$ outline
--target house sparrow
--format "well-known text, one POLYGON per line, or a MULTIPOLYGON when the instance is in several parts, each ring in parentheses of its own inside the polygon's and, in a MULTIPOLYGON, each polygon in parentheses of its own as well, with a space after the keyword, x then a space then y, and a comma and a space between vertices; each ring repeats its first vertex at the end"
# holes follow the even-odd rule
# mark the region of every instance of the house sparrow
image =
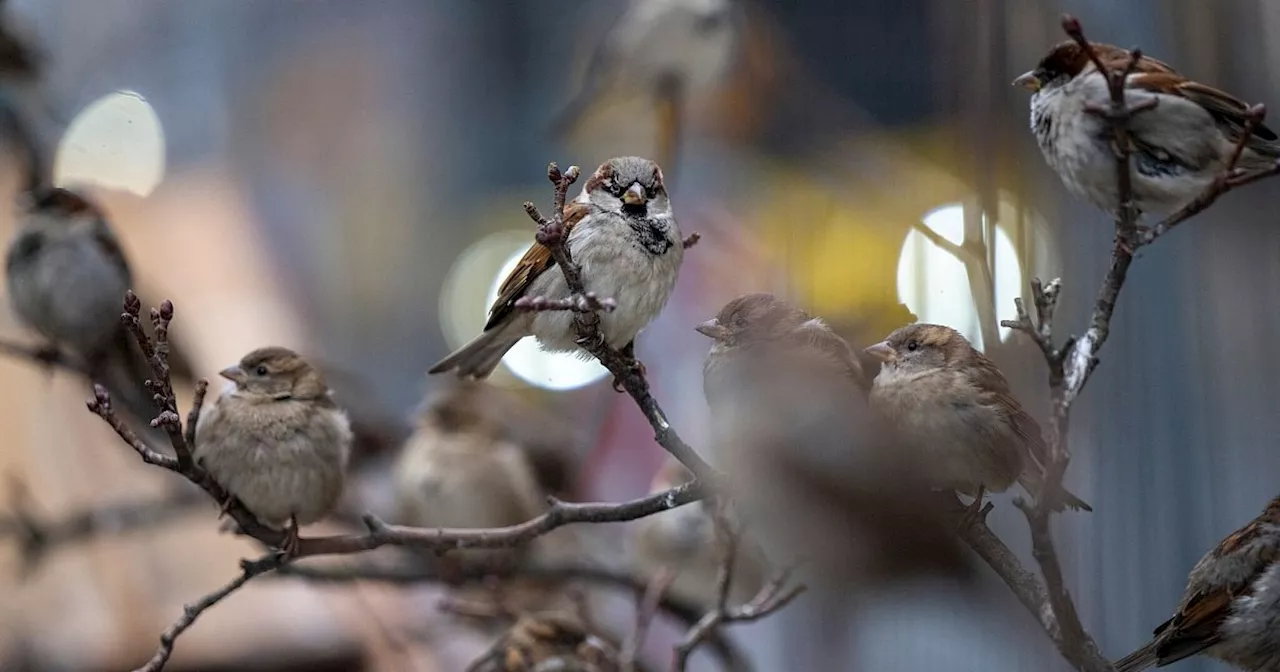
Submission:
MULTIPOLYGON (((581 268, 586 291, 616 300, 617 310, 599 315, 601 332, 608 346, 632 353, 636 335, 661 312, 674 286, 683 256, 682 240, 664 185, 662 172, 656 163, 639 157, 619 157, 602 164, 585 184, 581 195, 564 209, 570 255, 581 268)), ((460 378, 486 378, 516 341, 533 334, 545 350, 586 354, 577 346, 572 311, 523 312, 512 305, 521 297, 566 298, 569 292, 561 272, 555 268, 550 249, 536 242, 503 282, 482 334, 432 367, 428 373, 435 374, 456 369, 460 378)))
MULTIPOLYGON (((717 596, 717 576, 723 561, 724 550, 707 499, 644 518, 636 522, 632 539, 632 556, 643 571, 652 575, 666 568, 678 573, 669 589, 669 593, 707 609, 713 608, 717 596)), ((745 535, 740 537, 730 593, 730 603, 739 604, 749 601, 764 585, 767 567, 763 552, 745 535)), ((692 474, 675 459, 669 456, 653 480, 650 493, 662 492, 692 480, 692 474)))
POLYGON ((522 615, 504 636, 496 648, 467 668, 471 670, 499 672, 540 672, 544 670, 562 670, 568 672, 617 672, 619 668, 617 648, 613 643, 593 633, 583 619, 563 609, 522 615))
POLYGON ((771 562, 788 562, 797 549, 803 549, 819 582, 833 587, 926 574, 959 577, 967 567, 941 511, 935 506, 915 454, 899 445, 892 430, 871 411, 864 391, 862 369, 851 348, 821 320, 769 294, 750 294, 729 302, 715 318, 697 326, 697 331, 715 340, 704 364, 704 388, 711 413, 711 443, 750 530, 757 534, 771 562))
POLYGON ((569 102, 552 123, 552 133, 561 135, 572 129, 600 96, 612 92, 649 94, 656 97, 685 95, 702 91, 713 85, 730 69, 737 41, 740 17, 732 0, 631 0, 624 12, 603 35, 592 53, 581 83, 569 102))
MULTIPOLYGON (((1143 56, 1126 83, 1126 104, 1133 106, 1155 98, 1157 106, 1133 117, 1128 126, 1134 150, 1131 163, 1133 193, 1136 207, 1142 212, 1169 213, 1180 209, 1205 190, 1223 172, 1244 129, 1249 105, 1217 89, 1186 79, 1162 61, 1143 56)), ((1030 105, 1031 128, 1047 161, 1070 191, 1109 213, 1118 211, 1114 153, 1107 120, 1088 112, 1088 108, 1106 108, 1111 103, 1107 82, 1081 47, 1072 40, 1057 44, 1035 67, 1012 82, 1034 92, 1030 105)), ((1247 171, 1270 167, 1280 156, 1276 133, 1259 123, 1248 141, 1236 167, 1247 171)), ((1109 69, 1123 70, 1131 52, 1111 45, 1092 43, 1100 59, 1109 69)))
MULTIPOLYGON (((417 429, 405 444, 394 469, 394 486, 400 521, 422 527, 479 528, 501 527, 523 523, 543 513, 548 505, 526 454, 520 446, 503 438, 504 428, 487 407, 476 403, 477 397, 465 385, 459 388, 444 390, 429 397, 419 416, 417 429)), ((485 563, 518 558, 522 549, 450 551, 449 555, 457 559, 485 563)))
POLYGON ((353 436, 345 412, 334 403, 324 377, 297 353, 282 347, 264 347, 246 354, 239 363, 218 372, 230 382, 216 401, 199 416, 194 457, 214 478, 264 524, 285 528, 286 538, 280 549, 290 555, 297 549, 299 526, 316 522, 332 512, 341 495, 353 436))
MULTIPOLYGON (((1003 492, 1016 480, 1038 498, 1049 454, 1038 424, 1011 394, 1007 381, 995 365, 953 328, 930 324, 912 324, 894 331, 883 341, 865 349, 882 361, 881 370, 874 380, 870 397, 872 407, 893 423, 901 437, 928 459, 934 481, 975 498, 975 508, 979 508, 984 492, 1003 492)), ((1087 504, 1064 489, 1062 506, 1092 511, 1087 504)))
POLYGON ((1173 617, 1155 629, 1153 641, 1115 663, 1116 672, 1138 672, 1154 666, 1161 667, 1198 654, 1210 656, 1247 672, 1273 672, 1280 669, 1280 496, 1271 501, 1261 515, 1223 540, 1200 560, 1190 572, 1187 588, 1173 617))
POLYGON ((133 284, 129 265, 104 213, 97 205, 72 190, 48 186, 34 186, 19 196, 17 231, 6 253, 6 277, 10 306, 20 322, 49 341, 52 351, 66 349, 83 361, 88 377, 105 385, 129 417, 146 424, 157 412, 143 381, 152 376, 149 366, 121 323, 124 297, 133 284))

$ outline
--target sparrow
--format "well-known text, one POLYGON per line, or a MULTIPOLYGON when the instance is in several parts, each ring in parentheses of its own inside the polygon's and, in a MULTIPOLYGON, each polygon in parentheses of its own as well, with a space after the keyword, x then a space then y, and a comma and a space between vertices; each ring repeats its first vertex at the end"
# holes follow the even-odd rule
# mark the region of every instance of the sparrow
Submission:
POLYGON ((1198 654, 1210 656, 1247 672, 1274 672, 1280 669, 1280 508, 1280 497, 1275 497, 1257 518, 1225 538, 1196 564, 1190 573, 1186 590, 1173 617, 1156 628, 1151 642, 1115 663, 1116 672, 1138 672, 1154 666, 1161 667, 1198 654))
POLYGON ((757 292, 730 301, 716 317, 696 326, 698 332, 714 340, 704 364, 704 390, 711 414, 710 443, 749 530, 757 536, 770 562, 785 563, 802 548, 819 584, 844 587, 920 575, 960 577, 968 566, 931 495, 915 453, 900 446, 892 428, 871 411, 865 391, 865 376, 854 350, 822 320, 772 295, 757 292))
MULTIPOLYGON (((683 240, 673 214, 659 165, 639 157, 617 157, 602 164, 586 182, 580 195, 565 207, 564 219, 571 256, 580 267, 586 291, 616 300, 617 310, 599 314, 601 332, 607 345, 633 357, 635 336, 661 312, 673 289, 683 257, 683 240)), ((522 297, 565 298, 570 294, 563 276, 555 264, 549 248, 535 242, 501 285, 482 334, 433 366, 431 375, 456 369, 459 378, 487 378, 505 354, 517 341, 532 334, 546 351, 587 353, 578 346, 571 311, 524 312, 513 305, 522 297)))
MULTIPOLYGON (((1128 125, 1134 151, 1130 161, 1134 204, 1143 213, 1169 214, 1188 204, 1222 174, 1245 128, 1250 106, 1227 93, 1184 77, 1164 62, 1143 55, 1126 83, 1125 102, 1132 107, 1155 99, 1155 107, 1134 116, 1128 125)), ((1030 127, 1046 160, 1071 192, 1110 213, 1119 211, 1114 156, 1108 122, 1088 109, 1106 109, 1111 104, 1107 82, 1081 47, 1072 40, 1057 44, 1032 70, 1017 77, 1012 84, 1034 91, 1030 103, 1030 127)), ((1280 156, 1280 144, 1274 131, 1259 123, 1245 142, 1244 149, 1236 167, 1246 172, 1271 167, 1280 156)), ((1130 58, 1130 51, 1107 44, 1092 43, 1102 63, 1112 70, 1123 70, 1130 58)))
MULTIPOLYGON (((394 468, 393 487, 402 523, 423 527, 476 528, 504 527, 528 521, 547 510, 546 495, 538 481, 527 454, 519 445, 505 438, 505 429, 489 407, 475 402, 482 400, 465 384, 429 395, 420 411, 415 431, 405 444, 394 468)), ((516 549, 451 551, 448 555, 458 560, 486 563, 518 558, 526 548, 516 549)))
MULTIPOLYGON (((678 573, 668 590, 672 595, 707 609, 714 607, 717 596, 717 576, 723 561, 725 549, 722 536, 717 532, 707 499, 643 518, 633 527, 631 554, 640 569, 647 575, 655 575, 664 568, 678 573)), ((730 603, 741 604, 749 601, 764 585, 768 568, 762 550, 747 536, 743 535, 739 541, 730 591, 730 603)), ((662 492, 692 480, 692 474, 675 459, 668 457, 654 478, 649 493, 662 492)))
POLYGON ((240 362, 218 373, 229 382, 215 402, 203 411, 197 425, 194 457, 232 497, 237 498, 261 523, 285 529, 286 537, 280 549, 288 556, 297 551, 299 526, 319 521, 333 510, 341 496, 353 437, 345 411, 336 406, 323 375, 298 354, 281 346, 259 348, 245 355, 240 362))
MULTIPOLYGON (((1017 480, 1034 496, 1039 497, 1049 454, 1037 422, 1012 395, 1007 381, 992 361, 976 349, 956 330, 940 325, 918 323, 902 327, 865 351, 883 362, 873 382, 870 397, 871 407, 895 425, 899 435, 925 457, 934 482, 975 498, 974 507, 979 508, 985 492, 1004 492, 1017 480)), ((1059 506, 1092 511, 1086 502, 1064 490, 1059 506)))
POLYGON ((733 0, 631 0, 622 14, 596 44, 579 87, 552 123, 552 133, 559 136, 572 129, 601 96, 612 92, 649 94, 659 99, 669 96, 679 97, 704 90, 716 83, 731 67, 738 37, 739 17, 733 0))
POLYGON ((503 637, 496 647, 469 666, 467 670, 502 672, 539 672, 545 670, 563 670, 569 672, 619 672, 618 653, 616 646, 608 640, 593 633, 583 619, 565 610, 554 610, 522 615, 503 637))
MULTIPOLYGON (((75 191, 57 187, 35 185, 18 196, 17 230, 6 251, 6 277, 10 306, 18 321, 48 341, 50 355, 67 350, 83 363, 86 376, 105 385, 128 415, 144 424, 158 412, 144 383, 152 371, 121 322, 125 294, 133 285, 129 264, 104 212, 94 203, 75 191)), ((162 435, 152 431, 153 438, 162 435)))

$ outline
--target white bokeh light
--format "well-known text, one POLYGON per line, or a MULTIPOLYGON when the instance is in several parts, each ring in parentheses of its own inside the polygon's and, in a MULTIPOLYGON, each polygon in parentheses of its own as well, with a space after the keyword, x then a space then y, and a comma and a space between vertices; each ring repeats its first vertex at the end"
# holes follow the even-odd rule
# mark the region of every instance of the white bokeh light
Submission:
MULTIPOLYGON (((923 322, 942 324, 957 329, 980 350, 985 349, 979 316, 973 300, 964 264, 947 251, 934 244, 923 234, 913 229, 904 241, 897 269, 898 298, 923 322)), ((1021 297, 1023 273, 1013 241, 1003 227, 998 225, 994 228, 994 241, 989 241, 994 257, 993 277, 996 320, 1016 319, 1014 298, 1021 297)), ((950 242, 962 245, 964 226, 964 205, 957 203, 943 206, 924 215, 923 224, 950 242)), ((1001 340, 1006 340, 1013 331, 1004 327, 997 327, 1001 340)))
POLYGON ((123 190, 145 197, 151 193, 163 178, 165 171, 165 137, 160 121, 151 105, 139 93, 121 90, 103 96, 85 107, 69 124, 58 145, 53 166, 54 183, 61 186, 93 185, 123 190))
MULTIPOLYGON (((501 284, 529 247, 532 237, 528 230, 495 232, 477 241, 458 256, 445 281, 441 295, 440 314, 441 325, 451 348, 459 347, 479 334, 487 316, 487 310, 496 298, 501 284)), ((492 380, 500 385, 512 376, 531 385, 552 390, 569 390, 596 382, 609 373, 595 360, 584 360, 569 354, 543 352, 533 338, 525 338, 510 350, 492 380)))
MULTIPOLYGON (((584 359, 569 353, 554 353, 543 351, 534 338, 525 338, 516 344, 504 357, 502 364, 518 377, 531 385, 554 390, 566 390, 581 387, 599 380, 608 374, 608 370, 594 359, 584 359)), ((515 267, 526 250, 520 248, 503 266, 496 276, 487 296, 486 305, 490 305, 497 298, 499 289, 503 281, 515 267)), ((557 268, 550 272, 560 272, 557 268)))

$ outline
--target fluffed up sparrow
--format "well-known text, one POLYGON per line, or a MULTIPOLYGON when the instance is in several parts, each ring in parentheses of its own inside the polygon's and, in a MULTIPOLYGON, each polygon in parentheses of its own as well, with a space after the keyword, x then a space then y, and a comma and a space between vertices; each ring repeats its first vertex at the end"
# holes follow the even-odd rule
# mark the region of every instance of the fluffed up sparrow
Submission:
MULTIPOLYGON (((1229 94, 1185 78, 1163 62, 1143 56, 1126 82, 1126 103, 1133 107, 1155 98, 1156 106, 1133 117, 1128 126, 1134 150, 1131 162, 1134 202, 1139 211, 1159 214, 1177 211, 1201 193, 1223 172, 1246 125, 1249 106, 1229 94)), ((1068 190, 1112 214, 1118 211, 1115 157, 1106 119, 1086 111, 1090 108, 1106 109, 1111 103, 1107 82, 1081 47, 1074 40, 1057 44, 1032 70, 1014 79, 1013 84, 1034 91, 1030 104, 1031 128, 1048 164, 1059 174, 1068 190)), ((1247 142, 1236 167, 1247 171, 1270 167, 1280 156, 1276 133, 1259 124, 1247 142)), ((1111 45, 1092 43, 1098 57, 1110 70, 1123 70, 1130 58, 1130 51, 1111 45)))
MULTIPOLYGON (((665 569, 676 573, 669 590, 671 594, 707 609, 713 608, 717 595, 716 577, 723 562, 725 550, 722 536, 717 532, 707 499, 644 518, 636 523, 632 540, 632 554, 640 569, 650 576, 665 569)), ((731 603, 740 604, 750 600, 764 585, 767 563, 762 551, 749 536, 742 534, 739 540, 729 596, 731 603)), ((692 480, 692 474, 672 457, 668 457, 652 481, 650 493, 662 492, 692 480)))
MULTIPOLYGON (((672 211, 659 165, 647 159, 636 157, 619 157, 602 164, 586 182, 581 194, 564 209, 570 255, 581 268, 586 291, 616 300, 617 309, 600 315, 600 329, 608 346, 631 353, 636 335, 659 315, 674 287, 683 256, 683 240, 672 211)), ((545 350, 586 354, 577 344, 572 311, 523 312, 513 305, 522 297, 565 298, 570 294, 563 276, 555 264, 548 247, 535 243, 503 282, 482 334, 429 369, 432 375, 455 369, 460 378, 487 378, 513 344, 532 334, 545 350)))
POLYGON ((1183 597, 1173 617, 1156 628, 1153 641, 1115 663, 1116 672, 1138 672, 1154 666, 1161 667, 1198 654, 1210 656, 1247 672, 1274 672, 1280 669, 1280 496, 1271 501, 1262 513, 1247 525, 1229 535, 1199 561, 1191 571, 1183 597))
POLYGON ((852 349, 821 320, 769 294, 749 294, 729 302, 715 318, 697 326, 699 332, 715 340, 704 364, 704 388, 710 409, 712 450, 726 474, 748 530, 756 534, 770 562, 785 563, 801 548, 819 581, 844 587, 924 574, 958 576, 967 566, 932 497, 915 454, 898 443, 892 431, 868 406, 861 366, 852 349))
POLYGON ((495 672, 537 672, 545 670, 563 670, 567 672, 617 672, 619 668, 617 648, 612 642, 592 632, 588 624, 580 617, 565 610, 552 610, 521 615, 504 636, 497 648, 469 666, 468 670, 495 672))
MULTIPOLYGON (((979 507, 984 492, 1003 492, 1017 480, 1034 496, 1039 497, 1049 453, 1037 422, 1012 395, 1006 379, 991 360, 977 350, 958 331, 946 326, 920 323, 901 327, 883 341, 865 349, 882 361, 881 370, 872 383, 871 406, 893 423, 900 437, 924 456, 936 484, 976 497, 975 507, 979 507)), ((1060 506, 1092 511, 1086 502, 1064 490, 1060 506)))
POLYGON ((714 84, 731 67, 736 45, 740 18, 733 0, 631 0, 616 21, 602 36, 592 53, 580 85, 569 102, 552 123, 552 133, 559 135, 573 128, 601 95, 614 92, 659 95, 696 93, 714 84))
MULTIPOLYGON (((417 428, 405 444, 396 464, 393 481, 400 521, 422 527, 477 528, 503 527, 527 521, 546 511, 546 494, 541 488, 526 454, 520 446, 504 438, 504 428, 478 394, 471 393, 468 382, 456 388, 447 388, 428 397, 419 415, 417 428)), ((518 558, 519 550, 472 550, 449 552, 455 558, 478 563, 518 558)))
POLYGON ((342 493, 352 440, 347 415, 334 402, 322 374, 296 353, 284 347, 264 347, 246 354, 239 363, 218 373, 230 382, 218 398, 198 419, 194 457, 214 478, 264 524, 285 528, 286 538, 280 549, 288 555, 296 550, 299 526, 319 521, 333 511, 342 493))

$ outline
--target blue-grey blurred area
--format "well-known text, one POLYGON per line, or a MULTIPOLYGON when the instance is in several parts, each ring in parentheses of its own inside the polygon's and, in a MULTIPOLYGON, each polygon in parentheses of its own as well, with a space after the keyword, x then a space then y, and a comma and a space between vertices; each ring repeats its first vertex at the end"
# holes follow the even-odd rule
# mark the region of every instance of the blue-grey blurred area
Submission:
MULTIPOLYGON (((1038 420, 1047 418, 1045 366, 1034 343, 995 326, 1013 310, 1000 287, 1024 296, 1031 276, 1064 278, 1058 337, 1084 329, 1107 264, 1113 230, 1106 216, 1070 196, 1043 161, 1027 128, 1027 93, 1008 84, 1062 38, 1059 15, 1074 12, 1092 39, 1144 49, 1188 75, 1252 101, 1280 104, 1280 6, 1273 0, 804 0, 732 0, 731 47, 707 56, 705 82, 678 99, 679 142, 667 146, 657 90, 625 77, 604 88, 574 126, 557 136, 550 127, 584 81, 596 45, 636 35, 608 30, 628 6, 619 0, 377 0, 368 2, 231 0, 7 0, 3 9, 37 40, 48 61, 38 86, 55 128, 117 89, 137 92, 152 106, 163 130, 164 179, 126 209, 136 215, 178 183, 201 195, 200 208, 239 212, 245 224, 224 234, 256 254, 231 257, 222 272, 237 277, 257 263, 312 351, 358 383, 360 401, 389 419, 409 419, 425 393, 440 385, 424 371, 480 328, 487 293, 519 237, 473 248, 489 235, 533 230, 521 203, 550 207, 547 161, 591 169, 612 155, 641 154, 661 160, 684 233, 700 232, 666 312, 640 337, 636 349, 672 422, 695 447, 708 440, 700 368, 708 343, 691 329, 739 293, 761 290, 785 295, 838 326, 854 345, 870 344, 911 317, 964 320, 1038 420), (913 228, 945 209, 958 237, 965 229, 985 239, 995 287, 976 295, 913 228)), ((1274 208, 1280 182, 1265 181, 1239 191, 1137 256, 1100 362, 1072 417, 1069 486, 1096 510, 1054 518, 1057 546, 1085 627, 1113 660, 1139 647, 1174 610, 1194 561, 1280 493, 1280 360, 1270 354, 1280 340, 1280 232, 1274 208)), ((847 614, 825 614, 806 598, 771 619, 731 629, 760 669, 1067 670, 1046 636, 994 576, 983 569, 977 590, 926 582, 847 595, 847 614), (796 667, 817 649, 840 660, 796 667)), ((581 436, 583 498, 621 500, 643 494, 664 455, 633 405, 600 377, 552 384, 535 373, 501 370, 494 381, 572 424, 581 436)), ((175 607, 157 608, 141 593, 7 616, 17 633, 38 630, 35 619, 90 607, 127 622, 126 603, 148 616, 123 634, 100 623, 85 638, 116 636, 123 643, 54 664, 29 651, 50 647, 46 637, 0 639, 40 661, 33 669, 105 669, 144 660, 175 607)), ((1004 494, 989 521, 997 533, 1033 568, 1025 521, 1004 494)), ((370 460, 357 500, 370 509, 388 508, 386 453, 370 460)), ((224 240, 193 229, 217 225, 170 202, 163 226, 177 239, 224 240)), ((462 669, 429 656, 344 668, 317 647, 326 669, 462 669)), ((176 669, 295 669, 273 662, 231 660, 212 650, 176 669)), ((208 250, 184 250, 147 272, 156 284, 192 282, 185 260, 208 250)), ((192 600, 236 571, 229 561, 203 579, 166 588, 192 600)), ((22 435, 3 438, 0 463, 22 471, 22 435)), ((657 629, 650 657, 665 666, 670 629, 657 629)), ((232 305, 205 323, 235 325, 252 319, 232 305)), ((358 635, 358 647, 386 647, 385 637, 358 635)), ((1178 671, 1226 669, 1190 659, 1178 671)), ((197 280, 216 295, 221 281, 216 273, 197 280)), ((54 495, 50 501, 84 503, 93 497, 54 495)), ((63 641, 76 650, 78 633, 63 632, 63 641)), ((624 635, 631 615, 612 621, 624 635)), ((223 647, 240 647, 229 629, 223 647)))

